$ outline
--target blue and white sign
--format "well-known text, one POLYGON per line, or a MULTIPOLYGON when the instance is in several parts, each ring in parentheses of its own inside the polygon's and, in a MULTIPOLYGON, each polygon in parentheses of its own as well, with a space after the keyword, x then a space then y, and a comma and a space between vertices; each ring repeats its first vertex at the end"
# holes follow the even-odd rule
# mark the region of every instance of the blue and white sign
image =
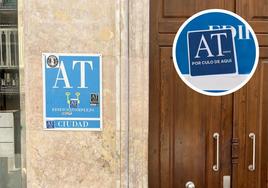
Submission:
POLYGON ((44 128, 47 130, 88 130, 97 131, 102 129, 102 59, 100 54, 70 54, 48 53, 42 53, 43 71, 43 79, 44 123, 44 128))
POLYGON ((253 75, 257 67, 259 56, 259 48, 256 36, 253 30, 245 20, 236 14, 227 10, 215 9, 210 9, 208 10, 202 11, 194 15, 184 22, 177 32, 173 45, 173 58, 175 67, 177 72, 183 81, 190 87, 196 91, 203 94, 213 96, 222 96, 236 91, 245 85, 253 75))
POLYGON ((208 75, 231 74, 237 74, 237 66, 236 53, 235 49, 234 40, 231 29, 222 29, 220 30, 216 30, 194 31, 188 32, 188 43, 189 63, 190 67, 189 68, 191 76, 204 76, 208 75))

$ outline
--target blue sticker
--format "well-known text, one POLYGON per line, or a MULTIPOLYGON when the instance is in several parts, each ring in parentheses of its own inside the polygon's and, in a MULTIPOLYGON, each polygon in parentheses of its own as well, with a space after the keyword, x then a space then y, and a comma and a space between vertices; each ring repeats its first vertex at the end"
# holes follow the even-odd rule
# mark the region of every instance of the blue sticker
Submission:
POLYGON ((200 31, 188 32, 188 48, 189 58, 190 72, 191 76, 213 75, 228 74, 233 74, 237 73, 237 68, 236 63, 237 65, 236 57, 235 53, 236 53, 234 45, 234 40, 231 29, 224 29, 222 30, 212 30, 200 31))
POLYGON ((97 54, 96 55, 78 54, 57 54, 43 53, 43 73, 44 95, 44 128, 51 130, 102 130, 102 89, 101 72, 102 68, 101 59, 101 55, 97 54))
POLYGON ((177 32, 173 45, 173 55, 174 65, 178 74, 187 85, 196 91, 203 94, 213 96, 222 96, 236 91, 246 84, 252 76, 256 69, 258 63, 259 53, 258 42, 255 33, 246 21, 235 13, 226 10, 218 9, 210 9, 197 13, 184 22, 177 32))

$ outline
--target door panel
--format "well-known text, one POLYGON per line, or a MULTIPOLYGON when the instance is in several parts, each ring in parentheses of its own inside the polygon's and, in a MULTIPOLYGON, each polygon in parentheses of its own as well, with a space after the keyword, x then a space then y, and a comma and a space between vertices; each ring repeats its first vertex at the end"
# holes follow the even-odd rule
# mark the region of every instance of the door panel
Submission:
POLYGON ((268 98, 268 76, 268 64, 264 63, 264 60, 260 60, 260 63, 256 72, 248 84, 234 95, 234 118, 233 135, 233 139, 239 141, 235 153, 238 153, 233 161, 233 186, 238 188, 242 187, 255 188, 255 187, 259 188, 266 187, 266 179, 267 173, 266 169, 267 161, 267 115, 264 113, 268 113, 268 108, 267 104, 268 98), (248 166, 252 164, 253 158, 253 145, 252 141, 249 137, 250 132, 256 134, 256 169, 253 171, 249 171, 248 166))
MULTIPOLYGON (((153 158, 159 157, 159 169, 159 182, 154 178, 150 178, 150 183, 151 187, 185 187, 186 181, 193 181, 197 187, 201 187, 212 188, 222 186, 222 175, 231 175, 230 163, 231 149, 231 145, 232 129, 231 125, 232 121, 232 96, 214 98, 201 95, 193 91, 180 80, 175 70, 171 56, 171 47, 160 47, 160 106, 159 140, 155 145, 159 145, 159 153, 155 152, 153 158), (214 132, 221 134, 220 141, 220 157, 221 161, 220 166, 221 171, 215 172, 212 168, 216 161, 216 141, 213 137, 214 132)), ((155 170, 152 174, 156 175, 155 170)))
POLYGON ((226 9, 231 9, 235 6, 234 1, 235 0, 203 0, 205 1, 195 0, 157 0, 151 3, 153 7, 158 8, 158 12, 156 12, 158 19, 156 23, 159 24, 159 28, 158 32, 161 33, 176 33, 183 22, 192 15, 202 10, 216 8, 220 8, 229 7, 226 9))
POLYGON ((171 63, 170 56, 170 52, 169 48, 160 48, 160 66, 161 74, 160 72, 161 78, 161 89, 160 104, 161 108, 160 115, 160 155, 161 182, 161 187, 172 187, 173 183, 173 164, 174 148, 174 144, 173 140, 174 138, 174 115, 170 115, 174 113, 174 103, 172 100, 174 97, 174 85, 175 79, 174 81, 175 75, 174 68, 171 63))
POLYGON ((224 5, 224 0, 208 0, 204 1, 196 0, 186 0, 188 1, 182 0, 163 0, 163 16, 166 17, 186 18, 190 17, 190 16, 199 11, 205 9, 216 8, 223 7, 224 5))
POLYGON ((253 0, 238 0, 237 3, 237 5, 236 12, 250 23, 250 25, 252 25, 254 30, 256 33, 260 33, 264 32, 267 33, 267 27, 268 15, 268 2, 265 0, 257 0, 259 1, 253 0))
POLYGON ((261 106, 262 108, 261 125, 260 132, 259 130, 260 135, 259 142, 260 154, 258 155, 259 163, 259 178, 261 182, 261 187, 265 187, 266 186, 268 188, 268 115, 267 117, 268 111, 268 64, 267 60, 263 60, 262 63, 262 70, 263 68, 262 75, 262 80, 263 78, 262 85, 262 102, 261 106))
POLYGON ((237 2, 236 13, 243 17, 250 24, 257 36, 260 48, 260 55, 263 59, 268 57, 268 11, 267 13, 268 7, 268 1, 266 0, 257 0, 259 1, 253 0, 238 0, 237 2))
POLYGON ((195 12, 196 6, 196 0, 187 0, 189 1, 181 0, 163 0, 163 9, 164 17, 175 17, 180 18, 178 17, 186 18, 190 16, 195 12), (184 7, 189 7, 185 9, 184 7))

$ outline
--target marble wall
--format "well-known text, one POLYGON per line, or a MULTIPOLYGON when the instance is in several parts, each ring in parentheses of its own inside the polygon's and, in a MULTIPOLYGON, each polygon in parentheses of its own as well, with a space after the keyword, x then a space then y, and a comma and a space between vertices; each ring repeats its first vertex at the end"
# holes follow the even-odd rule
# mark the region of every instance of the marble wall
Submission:
POLYGON ((148 126, 149 118, 148 120, 149 102, 149 0, 138 1, 132 0, 129 3, 129 80, 130 85, 129 90, 129 160, 129 185, 132 187, 148 187, 148 126))
POLYGON ((148 80, 149 74, 148 70, 149 28, 149 0, 140 1, 128 0, 78 0, 74 1, 66 0, 18 0, 19 6, 20 57, 24 77, 20 79, 24 82, 23 89, 25 96, 25 125, 26 133, 25 148, 27 179, 27 188, 61 188, 140 187, 148 187, 147 175, 148 135, 148 80), (103 132, 80 132, 44 131, 42 123, 43 108, 42 101, 42 71, 41 56, 42 52, 69 53, 101 53, 103 57, 103 132))
POLYGON ((26 147, 27 187, 32 188, 42 188, 49 187, 62 188, 115 187, 116 153, 115 147, 116 143, 115 135, 116 121, 116 105, 117 101, 116 82, 120 75, 116 74, 117 61, 115 55, 117 47, 116 40, 115 5, 115 1, 111 0, 78 0, 74 1, 66 0, 48 0, 42 1, 28 0, 23 2, 22 12, 23 20, 23 60, 25 67, 25 86, 26 128, 26 147), (42 73, 41 56, 42 52, 85 53, 99 53, 103 54, 103 122, 104 128, 102 132, 53 132, 43 131, 42 120, 43 107, 42 102, 42 73))

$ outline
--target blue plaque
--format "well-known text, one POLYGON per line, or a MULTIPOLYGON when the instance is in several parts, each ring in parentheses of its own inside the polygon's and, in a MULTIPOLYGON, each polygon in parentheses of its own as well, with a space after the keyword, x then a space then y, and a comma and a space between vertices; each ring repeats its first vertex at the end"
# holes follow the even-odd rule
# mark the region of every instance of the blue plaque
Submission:
POLYGON ((212 30, 198 31, 188 32, 188 48, 189 58, 190 72, 191 76, 202 76, 210 75, 233 74, 237 74, 237 67, 236 54, 234 40, 231 29, 222 29, 220 30, 212 30))
POLYGON ((42 57, 43 61, 43 82, 44 90, 43 88, 44 98, 44 128, 48 130, 88 130, 97 131, 102 129, 102 63, 101 54, 71 54, 49 53, 43 53, 42 57))

